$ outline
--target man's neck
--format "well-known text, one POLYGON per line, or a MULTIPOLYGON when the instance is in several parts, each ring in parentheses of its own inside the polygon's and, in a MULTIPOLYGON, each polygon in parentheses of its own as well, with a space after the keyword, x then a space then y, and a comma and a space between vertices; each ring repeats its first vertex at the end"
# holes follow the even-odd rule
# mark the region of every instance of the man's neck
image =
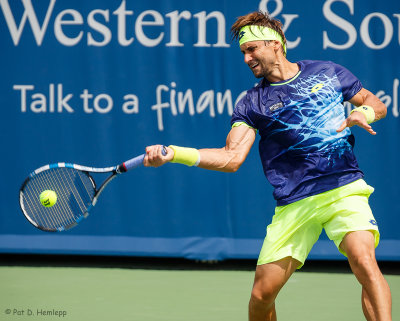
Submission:
POLYGON ((293 63, 289 62, 286 58, 283 58, 278 60, 273 69, 265 78, 271 83, 284 81, 292 78, 298 73, 299 69, 299 67, 297 63, 293 63))

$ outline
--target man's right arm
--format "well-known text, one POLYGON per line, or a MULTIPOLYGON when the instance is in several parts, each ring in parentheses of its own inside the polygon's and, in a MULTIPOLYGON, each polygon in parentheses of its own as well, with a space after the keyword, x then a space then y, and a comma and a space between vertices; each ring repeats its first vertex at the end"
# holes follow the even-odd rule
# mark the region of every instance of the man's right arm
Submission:
MULTIPOLYGON (((225 147, 216 149, 199 149, 200 159, 198 167, 206 169, 227 172, 233 172, 237 171, 246 158, 255 140, 256 134, 256 130, 245 125, 242 125, 232 128, 227 137, 225 147)), ((171 148, 167 148, 167 154, 162 156, 162 149, 161 145, 154 145, 146 148, 146 155, 144 159, 144 165, 156 167, 160 166, 170 161, 174 158, 174 152, 171 148)))

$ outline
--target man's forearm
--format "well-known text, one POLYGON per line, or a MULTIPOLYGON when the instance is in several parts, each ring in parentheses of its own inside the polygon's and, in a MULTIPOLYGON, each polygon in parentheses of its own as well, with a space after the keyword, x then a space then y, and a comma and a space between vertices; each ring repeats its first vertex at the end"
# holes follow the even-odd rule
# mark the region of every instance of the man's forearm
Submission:
POLYGON ((226 172, 236 172, 244 161, 245 157, 237 151, 228 150, 225 148, 218 149, 200 149, 200 162, 198 167, 205 169, 226 172))

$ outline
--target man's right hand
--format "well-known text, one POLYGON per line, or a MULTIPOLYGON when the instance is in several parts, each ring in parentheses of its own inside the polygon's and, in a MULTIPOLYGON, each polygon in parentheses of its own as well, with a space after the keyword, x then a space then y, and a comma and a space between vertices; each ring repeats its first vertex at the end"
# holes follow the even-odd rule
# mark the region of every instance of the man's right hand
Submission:
POLYGON ((163 145, 152 145, 154 146, 150 146, 146 147, 146 154, 143 161, 144 166, 149 167, 158 167, 164 165, 164 164, 169 162, 173 159, 174 155, 174 151, 170 148, 166 147, 167 154, 166 155, 162 155, 163 145))

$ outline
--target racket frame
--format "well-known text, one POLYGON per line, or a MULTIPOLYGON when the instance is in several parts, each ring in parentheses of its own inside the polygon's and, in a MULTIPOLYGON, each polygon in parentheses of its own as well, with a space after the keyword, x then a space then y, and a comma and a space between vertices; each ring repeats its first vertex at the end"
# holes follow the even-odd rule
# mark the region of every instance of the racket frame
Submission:
MULTIPOLYGON (((62 162, 45 165, 30 173, 21 186, 19 194, 20 204, 21 209, 26 219, 38 229, 48 232, 58 232, 70 229, 78 224, 81 220, 89 215, 89 211, 96 205, 98 198, 108 184, 118 175, 143 165, 145 154, 142 154, 126 161, 116 166, 101 168, 91 167, 62 162), (71 168, 80 171, 88 176, 94 188, 94 195, 90 204, 85 211, 74 223, 54 229, 46 228, 38 224, 30 217, 25 209, 23 202, 24 198, 24 193, 23 191, 29 180, 40 173, 55 168, 71 168), (89 173, 111 173, 111 175, 105 179, 98 189, 97 188, 95 180, 89 173)), ((165 146, 162 146, 162 153, 165 157, 167 150, 165 146)))
POLYGON ((22 211, 26 219, 33 225, 37 228, 44 231, 49 232, 54 232, 67 230, 77 225, 81 220, 89 215, 89 211, 96 205, 98 198, 103 191, 106 186, 119 174, 125 172, 120 170, 121 165, 111 167, 101 168, 89 167, 75 164, 71 163, 60 162, 42 166, 31 173, 29 175, 25 180, 21 186, 19 195, 20 205, 22 211), (82 215, 77 218, 76 222, 73 223, 66 226, 63 226, 56 229, 49 229, 42 226, 33 220, 27 212, 24 205, 24 191, 23 193, 24 188, 31 179, 40 173, 55 168, 70 168, 81 171, 83 174, 87 175, 91 182, 93 186, 95 192, 90 204, 82 215), (94 179, 89 173, 109 173, 109 172, 113 173, 108 177, 105 180, 98 189, 96 183, 94 179))

